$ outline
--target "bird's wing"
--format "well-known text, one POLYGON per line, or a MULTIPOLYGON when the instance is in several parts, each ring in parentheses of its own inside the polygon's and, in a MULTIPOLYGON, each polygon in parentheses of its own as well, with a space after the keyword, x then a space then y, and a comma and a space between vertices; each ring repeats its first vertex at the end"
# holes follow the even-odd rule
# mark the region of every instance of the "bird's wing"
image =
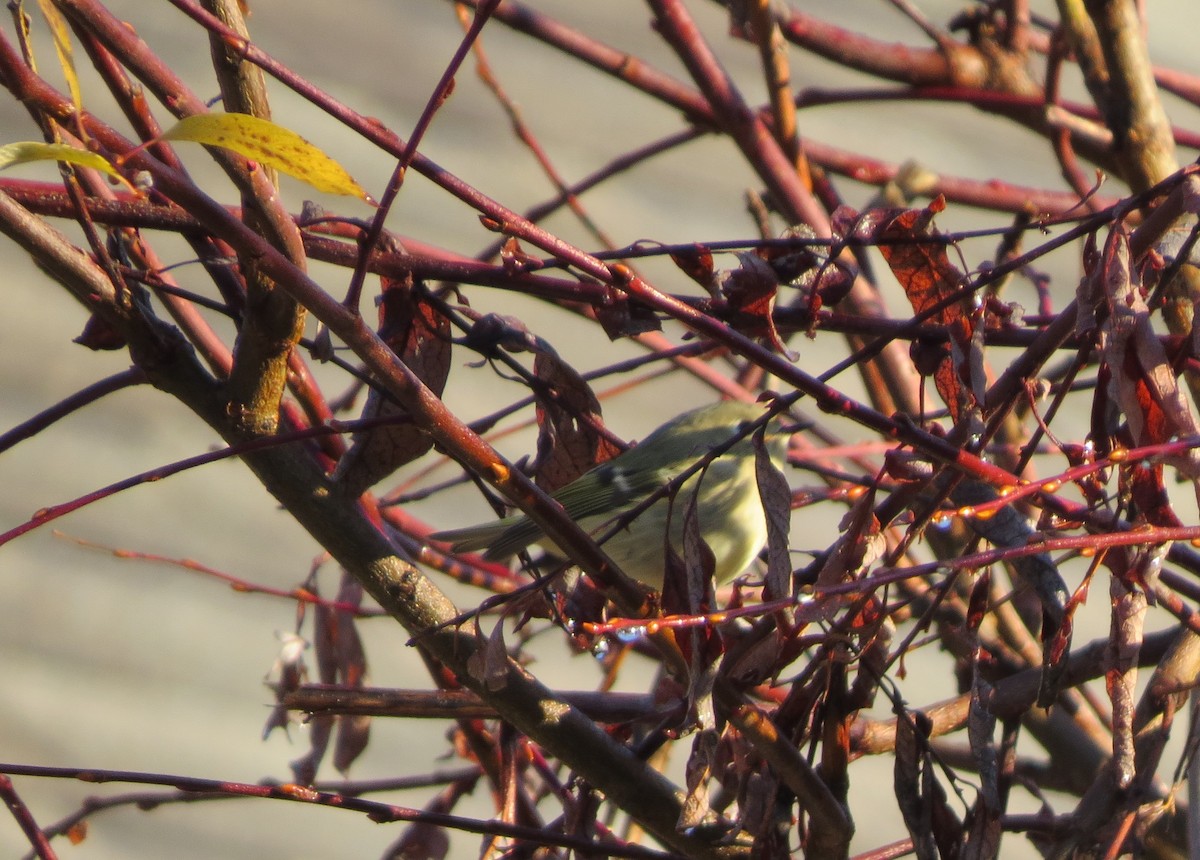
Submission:
POLYGON ((437 532, 430 535, 432 539, 451 543, 455 552, 472 552, 487 548, 502 534, 523 517, 518 515, 473 526, 447 530, 437 532))
POLYGON ((575 520, 607 513, 616 513, 645 497, 665 484, 672 477, 666 469, 638 468, 625 457, 618 457, 595 468, 589 475, 592 480, 574 482, 553 495, 575 520))
MULTIPOLYGON (((627 467, 639 465, 635 459, 631 465, 628 455, 635 453, 635 449, 598 466, 582 478, 568 485, 553 495, 575 522, 582 525, 584 520, 601 515, 616 516, 667 482, 671 477, 662 470, 627 467)), ((492 560, 505 558, 540 540, 545 535, 540 527, 523 515, 501 523, 509 523, 490 545, 484 557, 492 560)))

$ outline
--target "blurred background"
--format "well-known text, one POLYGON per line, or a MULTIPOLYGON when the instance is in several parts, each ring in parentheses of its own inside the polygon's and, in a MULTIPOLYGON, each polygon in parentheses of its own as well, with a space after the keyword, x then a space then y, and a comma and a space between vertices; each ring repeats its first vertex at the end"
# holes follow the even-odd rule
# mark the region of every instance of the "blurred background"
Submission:
MULTIPOLYGON (((321 552, 237 461, 222 461, 108 498, 0 548, 0 761, 158 772, 249 782, 290 778, 288 763, 307 751, 304 727, 261 737, 272 699, 263 682, 278 654, 278 633, 295 628, 295 606, 286 600, 244 594, 181 567, 113 557, 115 549, 196 561, 255 583, 287 589, 302 582, 321 552)), ((257 44, 318 86, 406 138, 463 33, 449 2, 361 0, 348 4, 295 0, 252 0, 250 25, 257 44)), ((137 473, 212 449, 220 440, 169 397, 143 386, 108 397, 0 455, 0 531, 18 525, 39 510, 137 473)), ((63 856, 99 859, 378 856, 399 834, 399 825, 378 825, 351 813, 267 801, 218 801, 141 811, 129 806, 95 816, 87 840, 75 847, 54 843, 63 856)), ((680 128, 678 115, 496 23, 482 40, 496 74, 566 179, 579 179, 625 150, 680 128)), ((932 158, 945 173, 1064 188, 1045 143, 998 120, 963 116, 962 108, 887 103, 813 109, 800 114, 801 133, 895 163, 932 158)), ((666 242, 753 237, 742 194, 758 184, 726 140, 700 140, 600 187, 583 202, 620 246, 641 239, 666 242)), ((1 240, 6 304, 0 318, 0 432, 129 363, 124 352, 93 352, 72 344, 87 316, 9 242, 1 240)), ((553 192, 468 62, 421 148, 424 155, 519 212, 553 192)), ((122 0, 108 4, 205 99, 217 97, 205 34, 168 3, 122 0)), ((493 240, 472 212, 412 172, 388 223, 392 231, 470 255, 493 240)), ((540 0, 533 5, 686 80, 686 73, 648 27, 649 13, 641 3, 540 0)), ((459 766, 446 759, 445 723, 376 720, 369 749, 350 773, 359 780, 459 766)), ((340 160, 377 197, 394 167, 388 157, 346 132, 282 86, 271 85, 276 118, 340 160)), ((708 396, 700 386, 673 381, 644 387, 605 406, 613 431, 630 440, 708 396)), ((362 623, 373 685, 428 688, 428 676, 399 627, 382 619, 362 623)), ((925 47, 927 38, 884 0, 804 2, 804 10, 879 37, 925 47)), ((1150 5, 1152 57, 1160 63, 1196 72, 1189 0, 1158 0, 1150 5)), ((524 394, 461 355, 455 361, 446 399, 465 418, 486 414, 524 394)), ((890 760, 854 764, 854 780, 875 765, 883 804, 873 809, 869 794, 854 792, 859 851, 906 835, 891 801, 890 760)), ((727 38, 727 14, 713 3, 692 2, 706 34, 752 103, 764 99, 754 47, 727 38)), ((130 788, 18 777, 16 785, 43 827, 74 811, 86 797, 126 792, 130 788)), ((583 370, 641 352, 587 327, 551 340, 567 360, 583 370)), ((587 689, 601 678, 589 659, 543 643, 535 672, 550 685, 587 689)), ((465 489, 413 509, 439 528, 467 524, 490 516, 478 494, 465 489)), ((565 316, 504 292, 471 291, 475 309, 516 314, 542 335, 565 316)), ((831 88, 855 81, 829 64, 793 53, 793 84, 831 88)), ((11 101, 0 100, 1 143, 37 138, 37 130, 11 101)), ((924 703, 954 692, 947 665, 921 651, 934 667, 915 687, 924 703)), ((237 198, 197 146, 183 155, 223 203, 237 198)), ((838 524, 807 515, 792 539, 799 548, 824 547, 838 524)), ((1073 289, 1080 265, 1070 253, 1043 261, 1063 290, 1073 289)), ((0 857, 20 856, 29 847, 9 817, 0 816, 0 857)), ((997 226, 995 218, 959 208, 938 221, 945 228, 997 226)), ((557 215, 546 226, 588 249, 595 244, 567 215, 557 215)), ((671 265, 645 268, 668 292, 692 289, 671 265)), ((335 296, 343 294, 349 273, 314 264, 313 273, 335 296)), ((84 76, 84 104, 107 116, 109 103, 97 80, 84 76)), ((498 443, 510 457, 533 453, 531 432, 498 443)), ((284 178, 283 197, 298 212, 312 190, 284 178)), ((962 4, 920 2, 930 19, 944 23, 962 4)), ((370 216, 361 203, 322 199, 326 208, 351 216, 370 216)), ((187 247, 153 240, 169 262, 191 259, 187 247)), ((329 396, 343 390, 345 376, 317 367, 329 396)), ((420 807, 431 791, 389 794, 391 802, 420 807)), ((865 204, 875 190, 842 183, 851 204, 865 204)), ((53 80, 54 57, 41 27, 41 65, 53 80)), ((53 166, 30 167, 13 174, 53 181, 53 166)), ((458 837, 455 856, 475 856, 473 837, 458 837)), ((479 596, 437 578, 454 597, 474 602, 479 596)), ((186 266, 176 272, 183 286, 206 282, 186 266)), ((470 813, 488 816, 490 800, 482 789, 470 813)), ((1033 856, 1024 843, 1013 839, 1005 856, 1033 856)), ((647 677, 628 670, 622 682, 634 689, 647 677)), ((337 583, 335 570, 322 579, 328 596, 337 583)))

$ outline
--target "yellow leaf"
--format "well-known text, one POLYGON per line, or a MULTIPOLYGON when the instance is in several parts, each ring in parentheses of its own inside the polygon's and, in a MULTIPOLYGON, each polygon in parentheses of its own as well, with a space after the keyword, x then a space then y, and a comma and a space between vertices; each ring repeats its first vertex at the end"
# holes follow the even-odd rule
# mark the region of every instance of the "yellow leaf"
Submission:
POLYGON ((94 169, 115 177, 128 184, 124 177, 104 158, 96 153, 64 144, 52 144, 34 141, 22 141, 0 146, 0 170, 19 164, 48 160, 65 162, 94 169))
POLYGON ((356 196, 368 202, 374 202, 340 164, 297 134, 272 122, 249 115, 236 113, 207 113, 186 117, 162 134, 162 139, 188 141, 225 148, 274 168, 327 193, 356 196))
POLYGON ((50 0, 38 0, 38 4, 52 34, 56 52, 65 77, 72 100, 77 112, 82 110, 82 100, 79 82, 74 63, 72 46, 66 22, 59 11, 50 0))

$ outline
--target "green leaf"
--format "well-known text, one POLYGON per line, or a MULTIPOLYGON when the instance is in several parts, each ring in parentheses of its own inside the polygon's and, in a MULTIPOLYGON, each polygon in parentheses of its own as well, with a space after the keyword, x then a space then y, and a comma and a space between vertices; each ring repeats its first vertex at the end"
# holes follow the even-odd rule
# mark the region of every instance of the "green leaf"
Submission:
POLYGON ((209 113, 187 116, 165 132, 161 138, 176 141, 188 141, 225 148, 274 168, 327 193, 356 196, 368 202, 373 202, 364 190, 339 163, 295 133, 270 121, 249 115, 236 113, 209 113))
POLYGON ((111 163, 97 153, 63 144, 55 144, 33 141, 22 141, 0 146, 0 171, 14 165, 47 160, 65 162, 94 169, 115 177, 126 183, 126 181, 111 163))
POLYGON ((48 0, 38 0, 39 7, 51 31, 56 52, 65 77, 72 100, 77 112, 82 111, 82 99, 78 76, 76 71, 68 26, 58 9, 48 0))

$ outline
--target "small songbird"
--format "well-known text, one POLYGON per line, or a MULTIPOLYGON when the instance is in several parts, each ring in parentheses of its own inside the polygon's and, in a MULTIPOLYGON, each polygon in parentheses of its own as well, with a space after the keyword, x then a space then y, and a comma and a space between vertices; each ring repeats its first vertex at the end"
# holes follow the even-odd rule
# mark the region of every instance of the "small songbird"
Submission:
MULTIPOLYGON (((696 488, 699 532, 715 557, 715 577, 719 584, 740 575, 764 547, 767 539, 766 520, 756 478, 754 442, 749 434, 682 483, 672 501, 667 493, 602 543, 602 548, 625 574, 649 586, 661 590, 665 568, 665 534, 675 552, 682 557, 684 514, 696 488)), ((737 436, 765 414, 765 404, 727 401, 686 412, 663 424, 636 446, 598 466, 552 494, 576 523, 595 538, 603 537, 619 519, 705 457, 710 451, 737 436)), ((554 552, 555 546, 529 517, 519 514, 489 523, 432 534, 433 539, 450 542, 456 552, 485 550, 485 558, 498 561, 536 543, 554 552)), ((767 452, 778 469, 785 463, 788 434, 772 421, 765 436, 767 452)))

